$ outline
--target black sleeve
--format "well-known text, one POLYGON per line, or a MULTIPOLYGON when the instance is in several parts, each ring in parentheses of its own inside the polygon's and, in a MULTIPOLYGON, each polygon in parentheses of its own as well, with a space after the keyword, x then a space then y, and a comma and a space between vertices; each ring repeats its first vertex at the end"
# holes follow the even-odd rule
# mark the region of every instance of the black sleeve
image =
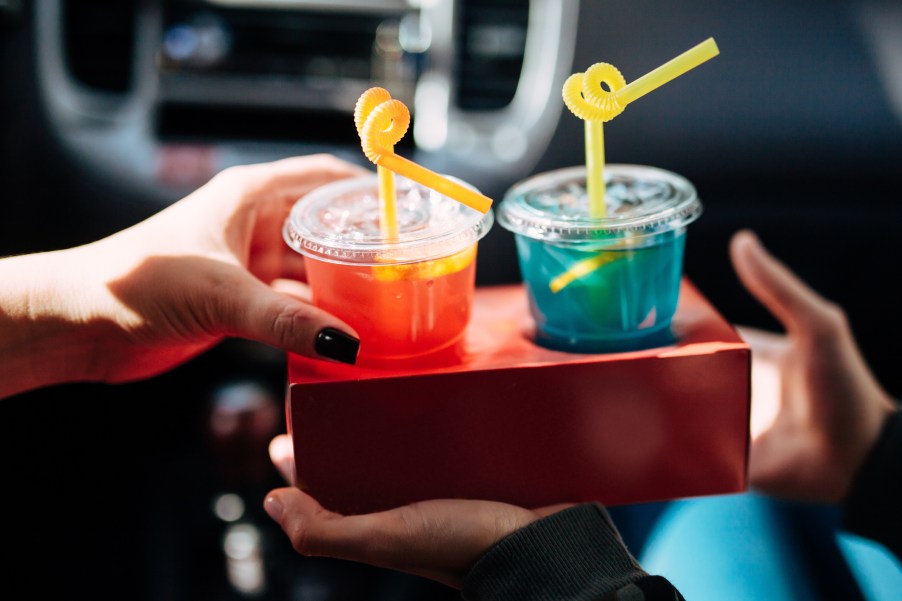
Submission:
POLYGON ((627 598, 631 601, 683 601, 682 597, 665 578, 648 575, 629 553, 604 507, 598 504, 582 504, 562 511, 535 522, 507 537, 493 547, 477 562, 466 576, 461 595, 467 601, 614 601, 627 598))
POLYGON ((854 479, 851 489, 843 504, 842 527, 851 532, 869 538, 886 546, 897 558, 902 559, 902 414, 898 409, 887 419, 873 448, 854 479))

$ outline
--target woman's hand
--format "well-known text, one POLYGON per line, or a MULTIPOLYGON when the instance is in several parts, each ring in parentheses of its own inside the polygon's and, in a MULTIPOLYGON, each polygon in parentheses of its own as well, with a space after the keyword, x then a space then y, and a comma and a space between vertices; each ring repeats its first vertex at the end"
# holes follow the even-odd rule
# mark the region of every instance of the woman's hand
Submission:
POLYGON ((0 270, 5 289, 0 295, 0 355, 2 359, 0 397, 37 386, 66 381, 120 382, 148 377, 170 369, 228 337, 243 337, 304 355, 353 362, 359 345, 355 333, 348 325, 302 300, 291 281, 303 279, 303 259, 282 241, 282 225, 294 201, 312 189, 332 181, 369 172, 326 154, 226 169, 198 190, 139 224, 94 243, 67 250, 2 259, 0 270))

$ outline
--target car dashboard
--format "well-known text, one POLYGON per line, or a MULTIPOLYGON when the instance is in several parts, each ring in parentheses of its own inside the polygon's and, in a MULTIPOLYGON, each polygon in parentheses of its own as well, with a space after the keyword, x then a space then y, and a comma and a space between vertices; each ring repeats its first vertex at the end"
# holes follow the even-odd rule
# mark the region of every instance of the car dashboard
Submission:
POLYGON ((433 169, 466 174, 475 185, 491 186, 500 176, 515 180, 528 174, 552 135, 562 110, 557 93, 572 64, 577 7, 573 2, 440 1, 415 3, 399 0, 331 2, 306 1, 264 2, 169 0, 160 3, 42 2, 37 5, 36 25, 43 44, 39 67, 51 117, 77 155, 93 162, 93 168, 117 173, 161 191, 162 203, 231 165, 315 152, 330 152, 362 160, 351 116, 358 96, 370 86, 382 86, 410 107, 413 117, 412 130, 399 147, 433 169))

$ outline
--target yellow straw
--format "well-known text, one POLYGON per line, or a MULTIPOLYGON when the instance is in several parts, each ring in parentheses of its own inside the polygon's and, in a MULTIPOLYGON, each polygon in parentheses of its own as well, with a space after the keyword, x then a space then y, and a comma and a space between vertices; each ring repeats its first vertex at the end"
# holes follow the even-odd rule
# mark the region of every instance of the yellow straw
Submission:
POLYGON ((409 109, 400 101, 392 98, 384 88, 370 88, 361 95, 355 108, 355 124, 361 139, 361 146, 368 159, 377 165, 382 203, 382 216, 386 222, 395 224, 393 232, 397 232, 394 199, 394 183, 389 179, 396 173, 417 182, 482 213, 487 213, 493 201, 489 198, 394 153, 394 145, 405 135, 410 123, 409 109))
POLYGON ((587 174, 587 192, 590 216, 594 218, 604 218, 606 211, 604 199, 605 189, 603 176, 604 162, 603 122, 609 121, 621 113, 628 104, 719 54, 719 50, 713 38, 708 39, 629 84, 615 67, 606 63, 595 63, 584 73, 572 74, 565 83, 562 92, 564 102, 575 115, 585 121, 585 143, 587 174))
POLYGON ((624 105, 628 104, 681 75, 696 67, 719 54, 719 50, 713 38, 708 39, 627 85, 614 93, 620 103, 624 105))
POLYGON ((571 266, 567 271, 551 280, 549 286, 552 293, 557 293, 575 280, 589 274, 604 265, 612 262, 618 258, 614 253, 608 252, 601 252, 595 256, 578 262, 571 266))
MULTIPOLYGON (((619 70, 607 63, 596 63, 583 73, 572 74, 565 82, 562 92, 563 101, 573 114, 585 121, 586 183, 590 218, 605 218, 604 149, 602 124, 620 114, 628 104, 703 63, 719 54, 719 49, 711 37, 627 85, 619 70)), ((578 262, 550 282, 551 292, 556 293, 577 279, 587 275, 610 261, 603 253, 597 257, 578 262)))
POLYGON ((388 239, 395 239, 398 235, 398 227, 396 211, 396 194, 394 178, 394 173, 387 169, 381 166, 377 166, 378 188, 380 203, 380 230, 383 236, 388 239))
POLYGON ((587 193, 589 201, 589 215, 593 218, 602 218, 606 217, 605 194, 605 186, 603 174, 604 164, 604 147, 602 121, 592 120, 585 120, 585 143, 587 175, 587 193))
POLYGON ((489 212, 493 200, 473 190, 446 178, 422 166, 396 154, 383 154, 377 159, 377 164, 395 172, 434 190, 482 213, 489 212))
MULTIPOLYGON (((377 166, 378 191, 380 206, 379 224, 382 236, 389 239, 396 238, 398 233, 398 227, 396 213, 396 195, 394 175, 391 171, 377 166)), ((358 134, 362 136, 366 121, 375 108, 392 98, 386 89, 376 87, 367 90, 359 98, 356 104, 354 114, 355 124, 358 134)), ((394 127, 393 116, 389 115, 388 130, 394 127)), ((389 145, 389 152, 393 152, 393 145, 389 145)), ((408 125, 403 125, 405 132, 408 125)))

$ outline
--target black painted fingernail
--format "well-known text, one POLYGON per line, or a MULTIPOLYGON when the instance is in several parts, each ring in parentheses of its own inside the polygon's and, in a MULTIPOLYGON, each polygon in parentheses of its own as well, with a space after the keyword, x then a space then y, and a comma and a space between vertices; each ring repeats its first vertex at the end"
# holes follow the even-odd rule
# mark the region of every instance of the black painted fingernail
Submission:
POLYGON ((315 342, 315 350, 320 355, 334 360, 353 365, 356 363, 357 356, 360 344, 358 339, 337 329, 329 327, 323 329, 317 334, 315 342))

